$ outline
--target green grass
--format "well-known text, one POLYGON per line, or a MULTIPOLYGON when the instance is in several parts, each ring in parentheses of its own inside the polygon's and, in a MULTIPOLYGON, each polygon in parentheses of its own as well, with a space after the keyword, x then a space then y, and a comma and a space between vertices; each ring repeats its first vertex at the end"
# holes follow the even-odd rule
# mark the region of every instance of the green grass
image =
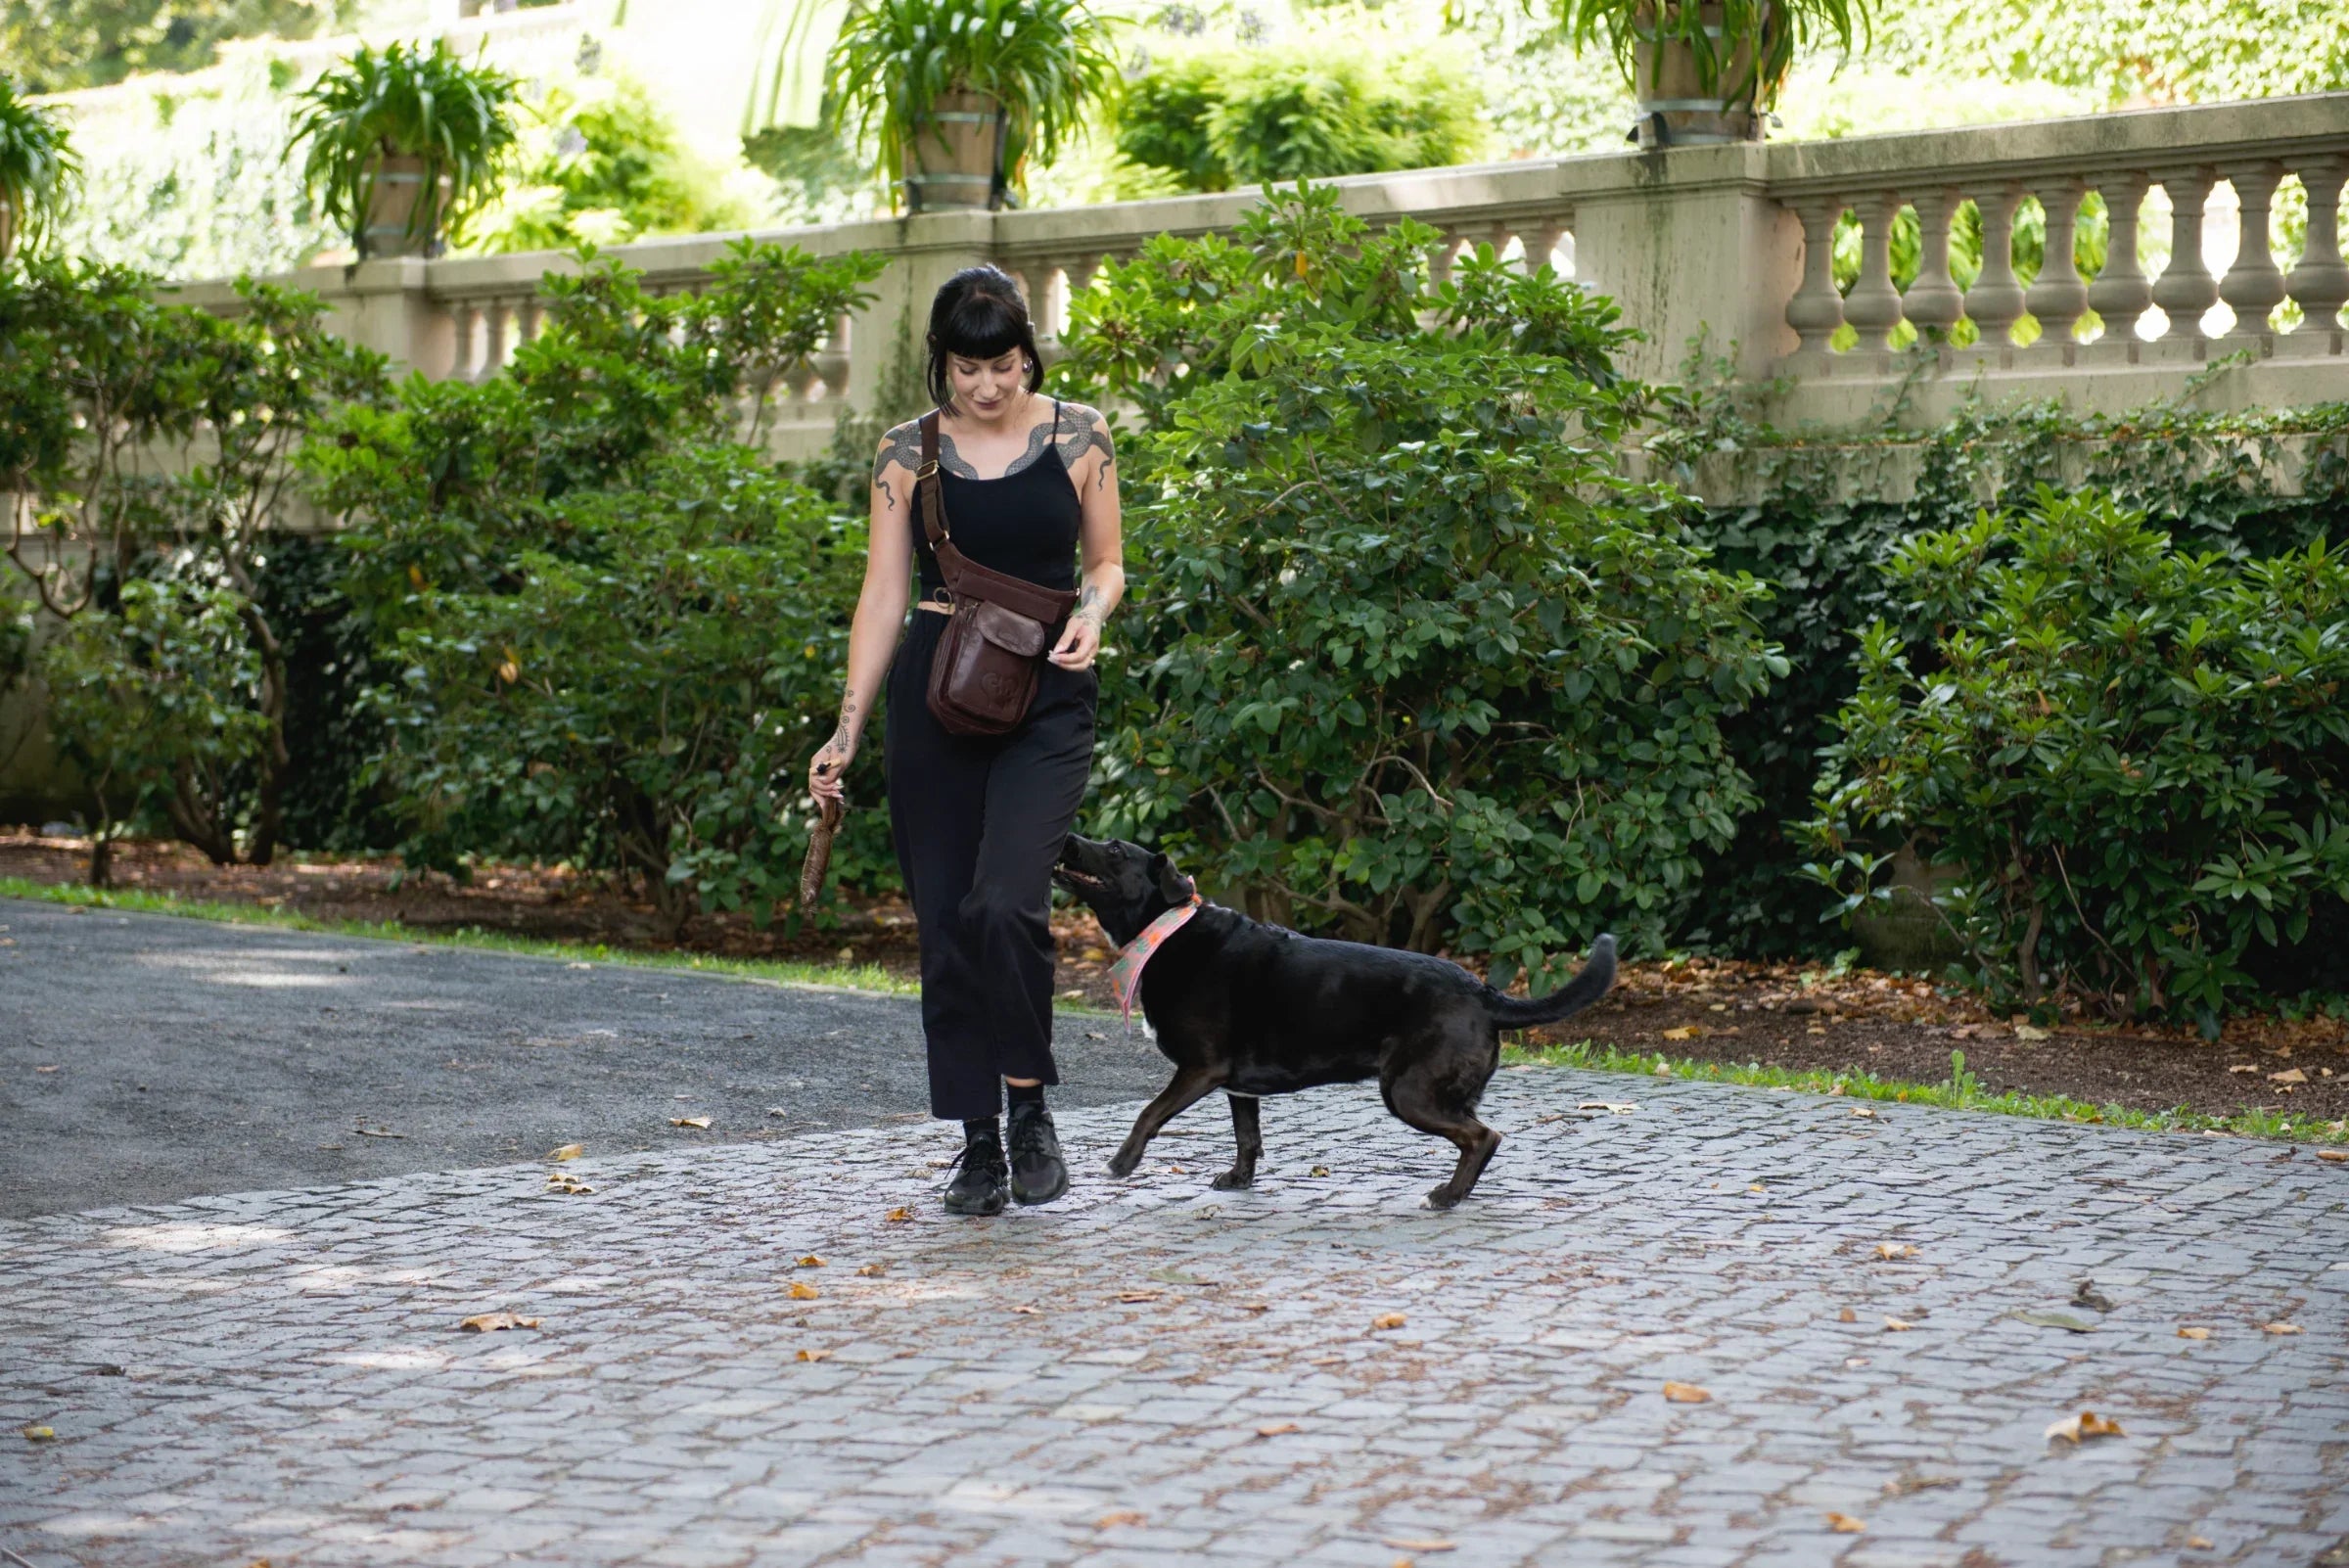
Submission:
POLYGON ((1950 1082, 1929 1084, 1883 1079, 1867 1073, 1801 1070, 1665 1057, 1662 1053, 1631 1052, 1587 1041, 1573 1044, 1505 1047, 1504 1065, 1563 1067, 1838 1095, 1858 1101, 1890 1101, 2161 1131, 2195 1132, 2337 1143, 2349 1141, 2349 1125, 2252 1110, 2222 1117, 2179 1109, 2145 1113, 2116 1105, 2099 1106, 2065 1096, 1988 1092, 1964 1067, 1963 1051, 1953 1052, 1953 1076, 1950 1082))
POLYGON ((167 895, 122 890, 95 890, 82 885, 50 885, 0 875, 0 896, 66 905, 161 914, 338 936, 493 951, 530 957, 597 962, 698 973, 775 984, 855 990, 900 995, 918 994, 918 986, 896 978, 877 965, 828 965, 620 948, 607 945, 527 938, 474 928, 421 930, 394 922, 329 920, 258 905, 183 899, 167 895))

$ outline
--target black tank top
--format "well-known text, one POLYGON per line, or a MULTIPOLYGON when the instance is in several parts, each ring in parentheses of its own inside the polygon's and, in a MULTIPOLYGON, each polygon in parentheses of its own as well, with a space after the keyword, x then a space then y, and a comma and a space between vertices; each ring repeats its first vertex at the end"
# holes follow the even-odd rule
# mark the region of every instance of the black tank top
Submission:
MULTIPOLYGON (((1076 586, 1076 555, 1081 520, 1081 501, 1058 448, 1061 403, 1055 398, 1052 435, 1042 455, 1017 472, 992 480, 976 480, 939 471, 945 526, 956 546, 970 561, 1064 592, 1076 586)), ((918 503, 911 523, 922 597, 935 598, 944 581, 920 521, 918 503)))

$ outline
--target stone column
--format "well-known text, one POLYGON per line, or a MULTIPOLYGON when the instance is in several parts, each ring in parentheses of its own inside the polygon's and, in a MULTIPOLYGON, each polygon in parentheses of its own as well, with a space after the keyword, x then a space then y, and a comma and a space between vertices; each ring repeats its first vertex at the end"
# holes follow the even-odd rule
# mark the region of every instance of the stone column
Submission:
POLYGON ((2208 166, 2166 171, 2156 176, 2169 196, 2173 211, 2171 260, 2152 287, 2151 300, 2169 318, 2168 338, 2200 339, 2204 334, 2200 318, 2219 298, 2219 288, 2204 259, 2202 250, 2202 229, 2205 207, 2215 174, 2208 166))
POLYGON ((2349 265, 2344 263, 2339 246, 2338 217, 2343 179, 2349 176, 2349 160, 2336 156, 2303 161, 2298 171, 2307 196, 2307 234, 2303 254, 2285 283, 2290 297, 2304 312, 2304 329, 2338 330, 2340 306, 2349 301, 2349 265))
POLYGON ((1958 191, 1945 189, 1917 192, 1911 198, 1919 219, 1920 253, 1917 275, 1903 298, 1903 310, 1924 341, 1945 342, 1949 332, 1963 313, 1963 297, 1950 273, 1949 245, 1952 222, 1959 200, 1958 191))
POLYGON ((2041 270, 2025 297, 2025 307, 2040 325, 2043 343, 2052 346, 2069 345, 2088 300, 2088 290, 2078 271, 2073 250, 2077 216, 2085 186, 2076 179, 2056 179, 2042 186, 2038 193, 2045 217, 2046 243, 2041 270))
POLYGON ((2226 170, 2239 205, 2238 250, 2219 286, 2219 297, 2234 311, 2234 333, 2263 335, 2270 332, 2269 312, 2284 298, 2283 278, 2273 256, 2270 231, 2272 199, 2283 173, 2281 163, 2264 162, 2226 170))
POLYGON ((1844 316, 1858 333, 1860 349, 1880 351, 1889 348, 1889 336, 1903 318, 1901 296, 1891 281, 1889 262, 1890 231, 1901 202, 1896 193, 1875 192, 1856 199, 1851 206, 1862 226, 1862 260, 1860 272, 1844 304, 1844 316))
POLYGON ((2151 301, 2151 287, 2139 254, 2140 213, 2149 182, 2142 174, 2123 173, 2101 177, 2096 186, 2107 208, 2108 239, 2105 262, 2087 292, 2087 304, 2102 319, 2104 338, 2118 342, 2136 343, 2136 325, 2151 301))
POLYGON ((1980 272, 1965 297, 1966 315, 1976 323, 1981 347, 2010 347, 2012 327, 2024 309, 2025 296, 2012 267, 2012 218, 2021 195, 2019 187, 2008 185, 1985 192, 1976 198, 1982 232, 1982 259, 1980 272))

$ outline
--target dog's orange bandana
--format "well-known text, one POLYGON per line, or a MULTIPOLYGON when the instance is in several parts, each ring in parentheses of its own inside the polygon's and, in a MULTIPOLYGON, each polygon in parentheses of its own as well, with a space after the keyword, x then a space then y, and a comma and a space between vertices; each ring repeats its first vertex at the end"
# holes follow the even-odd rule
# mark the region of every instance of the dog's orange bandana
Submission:
POLYGON ((1205 900, 1194 892, 1185 903, 1174 906, 1156 918, 1125 947, 1110 968, 1110 979, 1128 1026, 1138 995, 1143 969, 1149 959, 1161 945, 1195 915, 1205 900))

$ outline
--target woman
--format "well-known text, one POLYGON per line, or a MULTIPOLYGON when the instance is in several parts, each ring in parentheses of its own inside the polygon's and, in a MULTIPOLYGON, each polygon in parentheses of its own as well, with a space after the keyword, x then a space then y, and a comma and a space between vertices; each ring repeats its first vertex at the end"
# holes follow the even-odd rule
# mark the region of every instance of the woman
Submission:
POLYGON ((918 421, 899 425, 883 437, 874 472, 867 568, 853 622, 839 727, 810 763, 810 789, 819 799, 837 798, 887 670, 886 777, 897 853, 917 916, 932 1115, 963 1122, 967 1141, 944 1203, 951 1213, 995 1215, 1008 1194, 1023 1203, 1047 1203, 1067 1190, 1067 1175, 1042 1090, 1058 1081, 1050 1046, 1054 948, 1047 921, 1051 871, 1082 802, 1090 766, 1100 632, 1123 591, 1121 519, 1111 438, 1098 412, 1041 394, 1042 370, 1026 306, 1009 275, 985 265, 955 273, 935 298, 928 339, 928 390, 941 410, 939 475, 947 534, 971 561, 1063 591, 1077 587, 1076 557, 1082 547, 1082 597, 1052 648, 1025 722, 1008 736, 973 738, 945 733, 926 708, 926 681, 951 601, 917 517, 914 488, 922 458, 918 421), (906 627, 907 579, 918 570, 922 595, 906 627), (1008 1084, 1009 1161, 997 1117, 1008 1084))

